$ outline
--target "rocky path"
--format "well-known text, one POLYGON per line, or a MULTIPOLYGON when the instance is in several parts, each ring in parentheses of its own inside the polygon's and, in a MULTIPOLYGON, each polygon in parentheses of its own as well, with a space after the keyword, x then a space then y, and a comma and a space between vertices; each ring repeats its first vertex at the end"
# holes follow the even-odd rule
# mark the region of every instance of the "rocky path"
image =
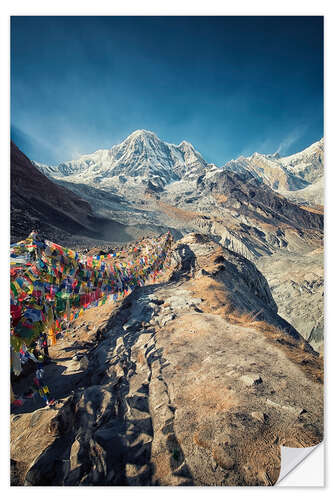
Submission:
MULTIPOLYGON (((172 404, 168 386, 163 376, 163 369, 167 363, 157 343, 156 332, 160 324, 166 324, 170 316, 168 310, 161 315, 159 311, 164 302, 156 294, 159 284, 145 290, 143 294, 138 290, 138 297, 132 296, 130 301, 124 304, 124 308, 113 320, 112 332, 109 338, 97 347, 91 359, 92 385, 85 396, 90 401, 102 387, 111 391, 112 396, 108 401, 107 408, 102 408, 98 403, 98 410, 103 413, 103 423, 93 437, 109 451, 105 465, 107 470, 112 470, 112 483, 133 485, 164 484, 178 485, 191 483, 191 479, 184 459, 184 455, 176 437, 173 427, 175 409, 172 404)), ((68 480, 72 485, 73 475, 68 480)))

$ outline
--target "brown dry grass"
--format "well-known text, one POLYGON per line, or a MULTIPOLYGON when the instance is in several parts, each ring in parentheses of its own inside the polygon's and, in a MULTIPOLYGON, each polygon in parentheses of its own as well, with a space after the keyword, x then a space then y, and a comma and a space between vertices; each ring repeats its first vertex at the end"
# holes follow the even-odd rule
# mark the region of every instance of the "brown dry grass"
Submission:
POLYGON ((196 445, 203 448, 208 449, 212 448, 211 447, 211 442, 208 440, 204 439, 204 437, 200 431, 196 431, 193 436, 193 440, 196 445))
POLYGON ((317 357, 307 351, 308 343, 301 337, 300 341, 293 338, 285 332, 277 327, 265 321, 256 321, 255 314, 245 313, 232 313, 225 316, 226 320, 232 323, 253 329, 258 332, 263 333, 267 340, 272 344, 277 345, 284 353, 289 360, 293 362, 312 380, 321 384, 323 383, 323 374, 324 367, 322 357, 317 357))
POLYGON ((204 300, 200 305, 200 309, 207 313, 217 314, 225 317, 233 312, 235 308, 230 299, 229 293, 225 289, 222 284, 219 283, 209 276, 204 276, 183 285, 190 289, 194 296, 199 298, 203 298, 204 300))
POLYGON ((200 254, 197 258, 197 267, 205 269, 205 271, 209 272, 210 274, 214 274, 224 268, 223 263, 225 259, 223 254, 223 250, 220 248, 213 252, 207 256, 200 256, 200 254))
POLYGON ((227 411, 238 404, 238 400, 235 394, 235 391, 222 386, 220 382, 203 379, 200 378, 189 384, 184 385, 182 393, 184 404, 188 407, 192 405, 196 406, 196 402, 200 400, 200 411, 204 411, 206 418, 209 413, 214 413, 214 414, 227 411))
POLYGON ((221 316, 231 323, 252 329, 263 334, 268 341, 281 349, 289 360, 293 362, 312 380, 319 383, 323 384, 323 358, 306 351, 309 345, 303 338, 296 340, 279 328, 265 321, 258 321, 256 318, 258 313, 245 312, 240 310, 233 304, 231 295, 224 289, 222 284, 209 277, 202 277, 187 284, 189 288, 196 297, 201 297, 205 299, 200 308, 205 312, 216 314, 221 316))
POLYGON ((256 330, 263 333, 270 342, 278 345, 285 354, 288 359, 296 364, 305 374, 309 378, 318 383, 323 384, 324 370, 324 365, 323 358, 307 352, 308 343, 301 337, 301 340, 296 340, 289 336, 289 335, 278 328, 263 321, 254 321, 249 324, 252 329, 252 326, 256 330))

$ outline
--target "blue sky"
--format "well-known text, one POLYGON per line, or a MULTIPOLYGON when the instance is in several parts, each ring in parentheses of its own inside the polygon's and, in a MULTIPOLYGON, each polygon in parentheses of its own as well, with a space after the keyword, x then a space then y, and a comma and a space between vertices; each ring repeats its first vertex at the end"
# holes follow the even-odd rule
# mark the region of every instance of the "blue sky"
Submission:
POLYGON ((14 141, 30 158, 40 162, 54 164, 119 143, 136 129, 152 130, 163 140, 177 144, 184 140, 191 142, 202 154, 207 161, 221 165, 233 158, 255 152, 293 154, 323 137, 323 21, 320 17, 38 17, 11 18, 11 134, 14 141))

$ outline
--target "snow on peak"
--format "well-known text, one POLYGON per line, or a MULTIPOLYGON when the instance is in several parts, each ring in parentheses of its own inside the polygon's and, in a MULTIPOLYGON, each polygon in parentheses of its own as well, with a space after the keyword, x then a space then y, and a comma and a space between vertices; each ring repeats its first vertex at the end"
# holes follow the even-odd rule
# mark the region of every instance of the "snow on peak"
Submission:
MULTIPOLYGON (((153 132, 141 128, 131 133, 124 141, 110 149, 99 150, 91 154, 86 154, 75 160, 64 162, 56 167, 52 166, 38 165, 39 169, 47 175, 56 179, 108 189, 113 189, 123 191, 129 184, 138 185, 147 185, 149 181, 161 188, 176 181, 191 182, 203 175, 213 175, 217 171, 215 166, 208 165, 201 155, 190 142, 184 140, 177 145, 163 141, 153 132)), ((257 152, 248 157, 242 156, 225 164, 221 170, 230 170, 241 173, 249 172, 261 182, 265 183, 275 190, 290 190, 301 189, 320 178, 323 174, 323 138, 301 152, 281 159, 277 153, 271 154, 261 154, 257 152)))
POLYGON ((131 177, 137 180, 143 179, 147 181, 157 177, 162 186, 187 177, 204 173, 207 165, 199 152, 187 141, 183 141, 177 146, 163 141, 153 132, 143 129, 139 129, 130 134, 124 141, 108 150, 99 150, 91 154, 81 156, 76 160, 61 163, 56 169, 40 168, 47 174, 60 179, 66 176, 68 181, 79 183, 87 183, 100 186, 109 185, 113 178, 121 176, 131 177))
POLYGON ((312 144, 300 152, 281 158, 282 161, 287 164, 296 160, 304 159, 304 158, 318 154, 323 153, 324 149, 324 140, 323 138, 318 141, 312 144))
POLYGON ((291 156, 281 158, 278 152, 271 154, 261 154, 257 152, 248 157, 240 156, 238 159, 227 162, 222 168, 224 170, 231 170, 239 173, 248 171, 258 179, 276 190, 285 191, 301 189, 318 180, 323 174, 323 138, 304 150, 291 156))
POLYGON ((130 134, 125 140, 127 140, 139 138, 152 137, 159 140, 157 136, 154 132, 143 129, 138 129, 130 134))

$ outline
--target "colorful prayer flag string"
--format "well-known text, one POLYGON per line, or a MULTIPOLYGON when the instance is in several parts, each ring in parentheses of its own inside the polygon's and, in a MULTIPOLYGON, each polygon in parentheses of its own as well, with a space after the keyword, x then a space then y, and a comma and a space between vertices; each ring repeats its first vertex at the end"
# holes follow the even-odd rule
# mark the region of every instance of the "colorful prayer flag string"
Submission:
POLYGON ((23 344, 29 346, 43 331, 47 330, 52 345, 56 340, 56 334, 60 329, 60 324, 63 319, 69 320, 82 314, 84 309, 105 303, 108 296, 115 300, 126 295, 137 286, 143 286, 144 282, 151 278, 155 280, 157 275, 168 261, 169 254, 173 239, 170 232, 157 238, 142 242, 141 246, 137 243, 134 248, 137 258, 126 263, 116 258, 120 253, 104 256, 86 256, 47 240, 40 239, 36 232, 32 232, 27 239, 11 246, 10 250, 11 254, 11 344, 14 351, 18 351, 23 344))

